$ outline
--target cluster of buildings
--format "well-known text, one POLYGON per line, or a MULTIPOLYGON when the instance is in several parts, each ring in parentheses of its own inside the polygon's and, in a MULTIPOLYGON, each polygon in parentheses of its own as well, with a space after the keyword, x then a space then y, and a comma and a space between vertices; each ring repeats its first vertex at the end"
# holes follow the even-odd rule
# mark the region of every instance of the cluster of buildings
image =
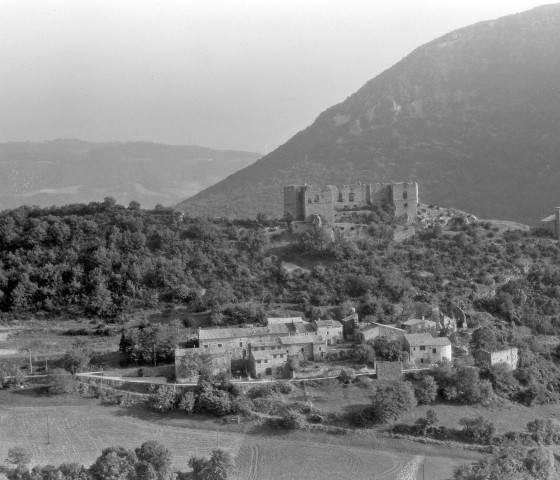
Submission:
POLYGON ((202 356, 210 363, 213 375, 222 372, 235 373, 239 371, 246 371, 254 378, 281 378, 287 375, 287 362, 291 356, 303 360, 318 360, 326 357, 334 345, 340 344, 343 340, 343 323, 333 319, 305 322, 299 317, 292 318, 267 318, 267 326, 253 326, 207 329, 198 328, 199 347, 195 349, 176 349, 175 354, 176 376, 178 382, 189 382, 196 381, 191 369, 184 368, 184 364, 192 359, 193 354, 202 356))
MULTIPOLYGON (((252 326, 206 329, 198 328, 198 348, 176 349, 175 354, 176 379, 180 383, 196 382, 198 378, 198 367, 203 360, 213 375, 225 372, 236 377, 245 371, 253 378, 287 378, 291 373, 288 366, 291 358, 308 361, 315 361, 338 356, 344 349, 343 343, 365 343, 380 336, 396 339, 401 343, 405 360, 418 367, 429 366, 442 361, 452 362, 454 348, 449 338, 439 334, 457 330, 457 323, 454 313, 451 318, 440 311, 435 320, 413 318, 404 320, 396 325, 361 322, 355 312, 340 321, 330 319, 307 322, 300 317, 286 318, 268 318, 266 326, 252 326)), ((491 364, 506 363, 515 369, 518 362, 518 353, 516 348, 495 352, 482 352, 481 359, 491 364)))

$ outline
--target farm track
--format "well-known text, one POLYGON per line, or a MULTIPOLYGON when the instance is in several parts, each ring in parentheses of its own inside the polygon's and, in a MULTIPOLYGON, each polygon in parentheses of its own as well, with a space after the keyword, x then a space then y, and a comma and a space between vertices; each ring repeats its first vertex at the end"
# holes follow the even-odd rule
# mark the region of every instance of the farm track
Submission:
POLYGON ((43 407, 0 407, 0 458, 5 458, 8 448, 14 445, 26 445, 32 454, 34 463, 40 464, 78 461, 88 465, 99 455, 102 449, 112 445, 122 445, 128 448, 133 448, 150 439, 157 440, 169 448, 174 456, 176 469, 187 469, 190 455, 208 455, 216 448, 223 448, 238 457, 240 478, 244 480, 278 480, 340 478, 387 480, 412 480, 420 462, 412 453, 364 445, 347 444, 347 440, 322 436, 304 438, 299 433, 282 435, 270 434, 256 435, 230 431, 218 431, 215 427, 205 428, 176 425, 169 420, 161 421, 162 416, 146 414, 140 415, 123 414, 124 410, 117 407, 60 405, 43 407), (48 414, 50 428, 48 445, 46 418, 48 414))

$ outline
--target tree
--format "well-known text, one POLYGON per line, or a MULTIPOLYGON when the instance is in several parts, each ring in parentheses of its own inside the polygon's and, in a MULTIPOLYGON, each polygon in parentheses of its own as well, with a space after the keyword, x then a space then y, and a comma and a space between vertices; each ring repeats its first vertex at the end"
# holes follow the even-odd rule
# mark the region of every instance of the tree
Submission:
POLYGON ((213 450, 211 455, 208 460, 198 457, 191 457, 189 461, 189 465, 193 470, 193 475, 195 480, 227 480, 233 473, 235 468, 235 464, 231 456, 228 452, 219 449, 217 450, 213 450))
POLYGON ((371 411, 373 418, 381 422, 388 422, 397 418, 402 414, 407 412, 414 408, 417 404, 413 388, 410 382, 396 381, 381 384, 375 387, 373 397, 371 411))
POLYGON ((141 206, 141 205, 139 202, 132 200, 129 204, 128 208, 131 210, 136 210, 134 211, 140 210, 141 206))
POLYGON ((385 335, 380 335, 374 339, 373 344, 373 348, 375 352, 376 356, 378 360, 393 361, 397 361, 401 359, 402 346, 399 340, 385 335))
POLYGON ((492 352, 496 350, 498 343, 497 337, 495 331, 490 327, 485 326, 479 328, 474 331, 470 343, 470 345, 474 353, 483 350, 492 352))
POLYGON ((438 416, 436 411, 430 408, 426 413, 425 417, 418 418, 415 423, 416 427, 419 429, 420 433, 424 436, 431 430, 438 426, 439 422, 438 416))
POLYGON ((88 349, 82 346, 78 346, 73 348, 65 353, 62 360, 64 368, 74 374, 85 369, 89 364, 92 358, 92 352, 88 349))
POLYGON ((75 379, 71 373, 64 369, 56 368, 51 372, 50 377, 50 383, 49 392, 55 394, 61 394, 72 393, 75 388, 75 379))
POLYGON ((438 387, 437 383, 431 375, 427 375, 419 382, 414 386, 414 393, 417 400, 419 404, 429 404, 434 402, 437 397, 438 387))
POLYGON ((29 452, 25 448, 20 446, 16 446, 8 450, 7 458, 4 462, 13 464, 19 467, 25 467, 31 462, 32 458, 29 452))
POLYGON ((489 444, 495 432, 495 427, 494 423, 485 419, 481 416, 473 418, 464 417, 459 420, 459 423, 463 428, 462 432, 466 439, 475 443, 480 443, 489 444))
POLYGON ((103 450, 101 454, 90 468, 90 471, 94 480, 136 480, 136 470, 137 458, 135 453, 122 447, 111 447, 103 450))
POLYGON ((141 447, 135 449, 136 455, 139 461, 146 462, 152 466, 157 475, 157 480, 166 480, 171 478, 173 458, 171 452, 164 446, 155 441, 149 441, 142 444, 141 447))

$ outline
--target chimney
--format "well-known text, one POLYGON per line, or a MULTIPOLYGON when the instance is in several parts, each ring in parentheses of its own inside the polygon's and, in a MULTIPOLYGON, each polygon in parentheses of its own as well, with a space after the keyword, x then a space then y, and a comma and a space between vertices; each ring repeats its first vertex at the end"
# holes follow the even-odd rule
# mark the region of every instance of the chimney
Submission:
POLYGON ((555 212, 555 237, 558 239, 560 239, 560 207, 556 207, 555 212))

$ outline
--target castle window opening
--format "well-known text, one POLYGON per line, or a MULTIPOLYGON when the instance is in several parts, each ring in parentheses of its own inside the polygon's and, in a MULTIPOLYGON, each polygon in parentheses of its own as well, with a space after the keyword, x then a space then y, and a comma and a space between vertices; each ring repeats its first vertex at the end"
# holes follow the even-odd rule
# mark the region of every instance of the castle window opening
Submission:
POLYGON ((315 203, 318 203, 319 201, 319 194, 316 194, 314 200, 315 203))
POLYGON ((338 202, 343 202, 343 197, 342 192, 339 192, 338 195, 338 202))
POLYGON ((308 203, 312 203, 312 199, 310 198, 308 198, 308 203))
POLYGON ((409 192, 405 191, 403 193, 403 199, 407 199, 408 197, 408 193, 409 192))
POLYGON ((350 193, 349 196, 349 202, 354 202, 355 200, 355 195, 354 193, 350 193))
POLYGON ((408 207, 408 203, 404 203, 403 205, 405 209, 406 208, 408 207))

